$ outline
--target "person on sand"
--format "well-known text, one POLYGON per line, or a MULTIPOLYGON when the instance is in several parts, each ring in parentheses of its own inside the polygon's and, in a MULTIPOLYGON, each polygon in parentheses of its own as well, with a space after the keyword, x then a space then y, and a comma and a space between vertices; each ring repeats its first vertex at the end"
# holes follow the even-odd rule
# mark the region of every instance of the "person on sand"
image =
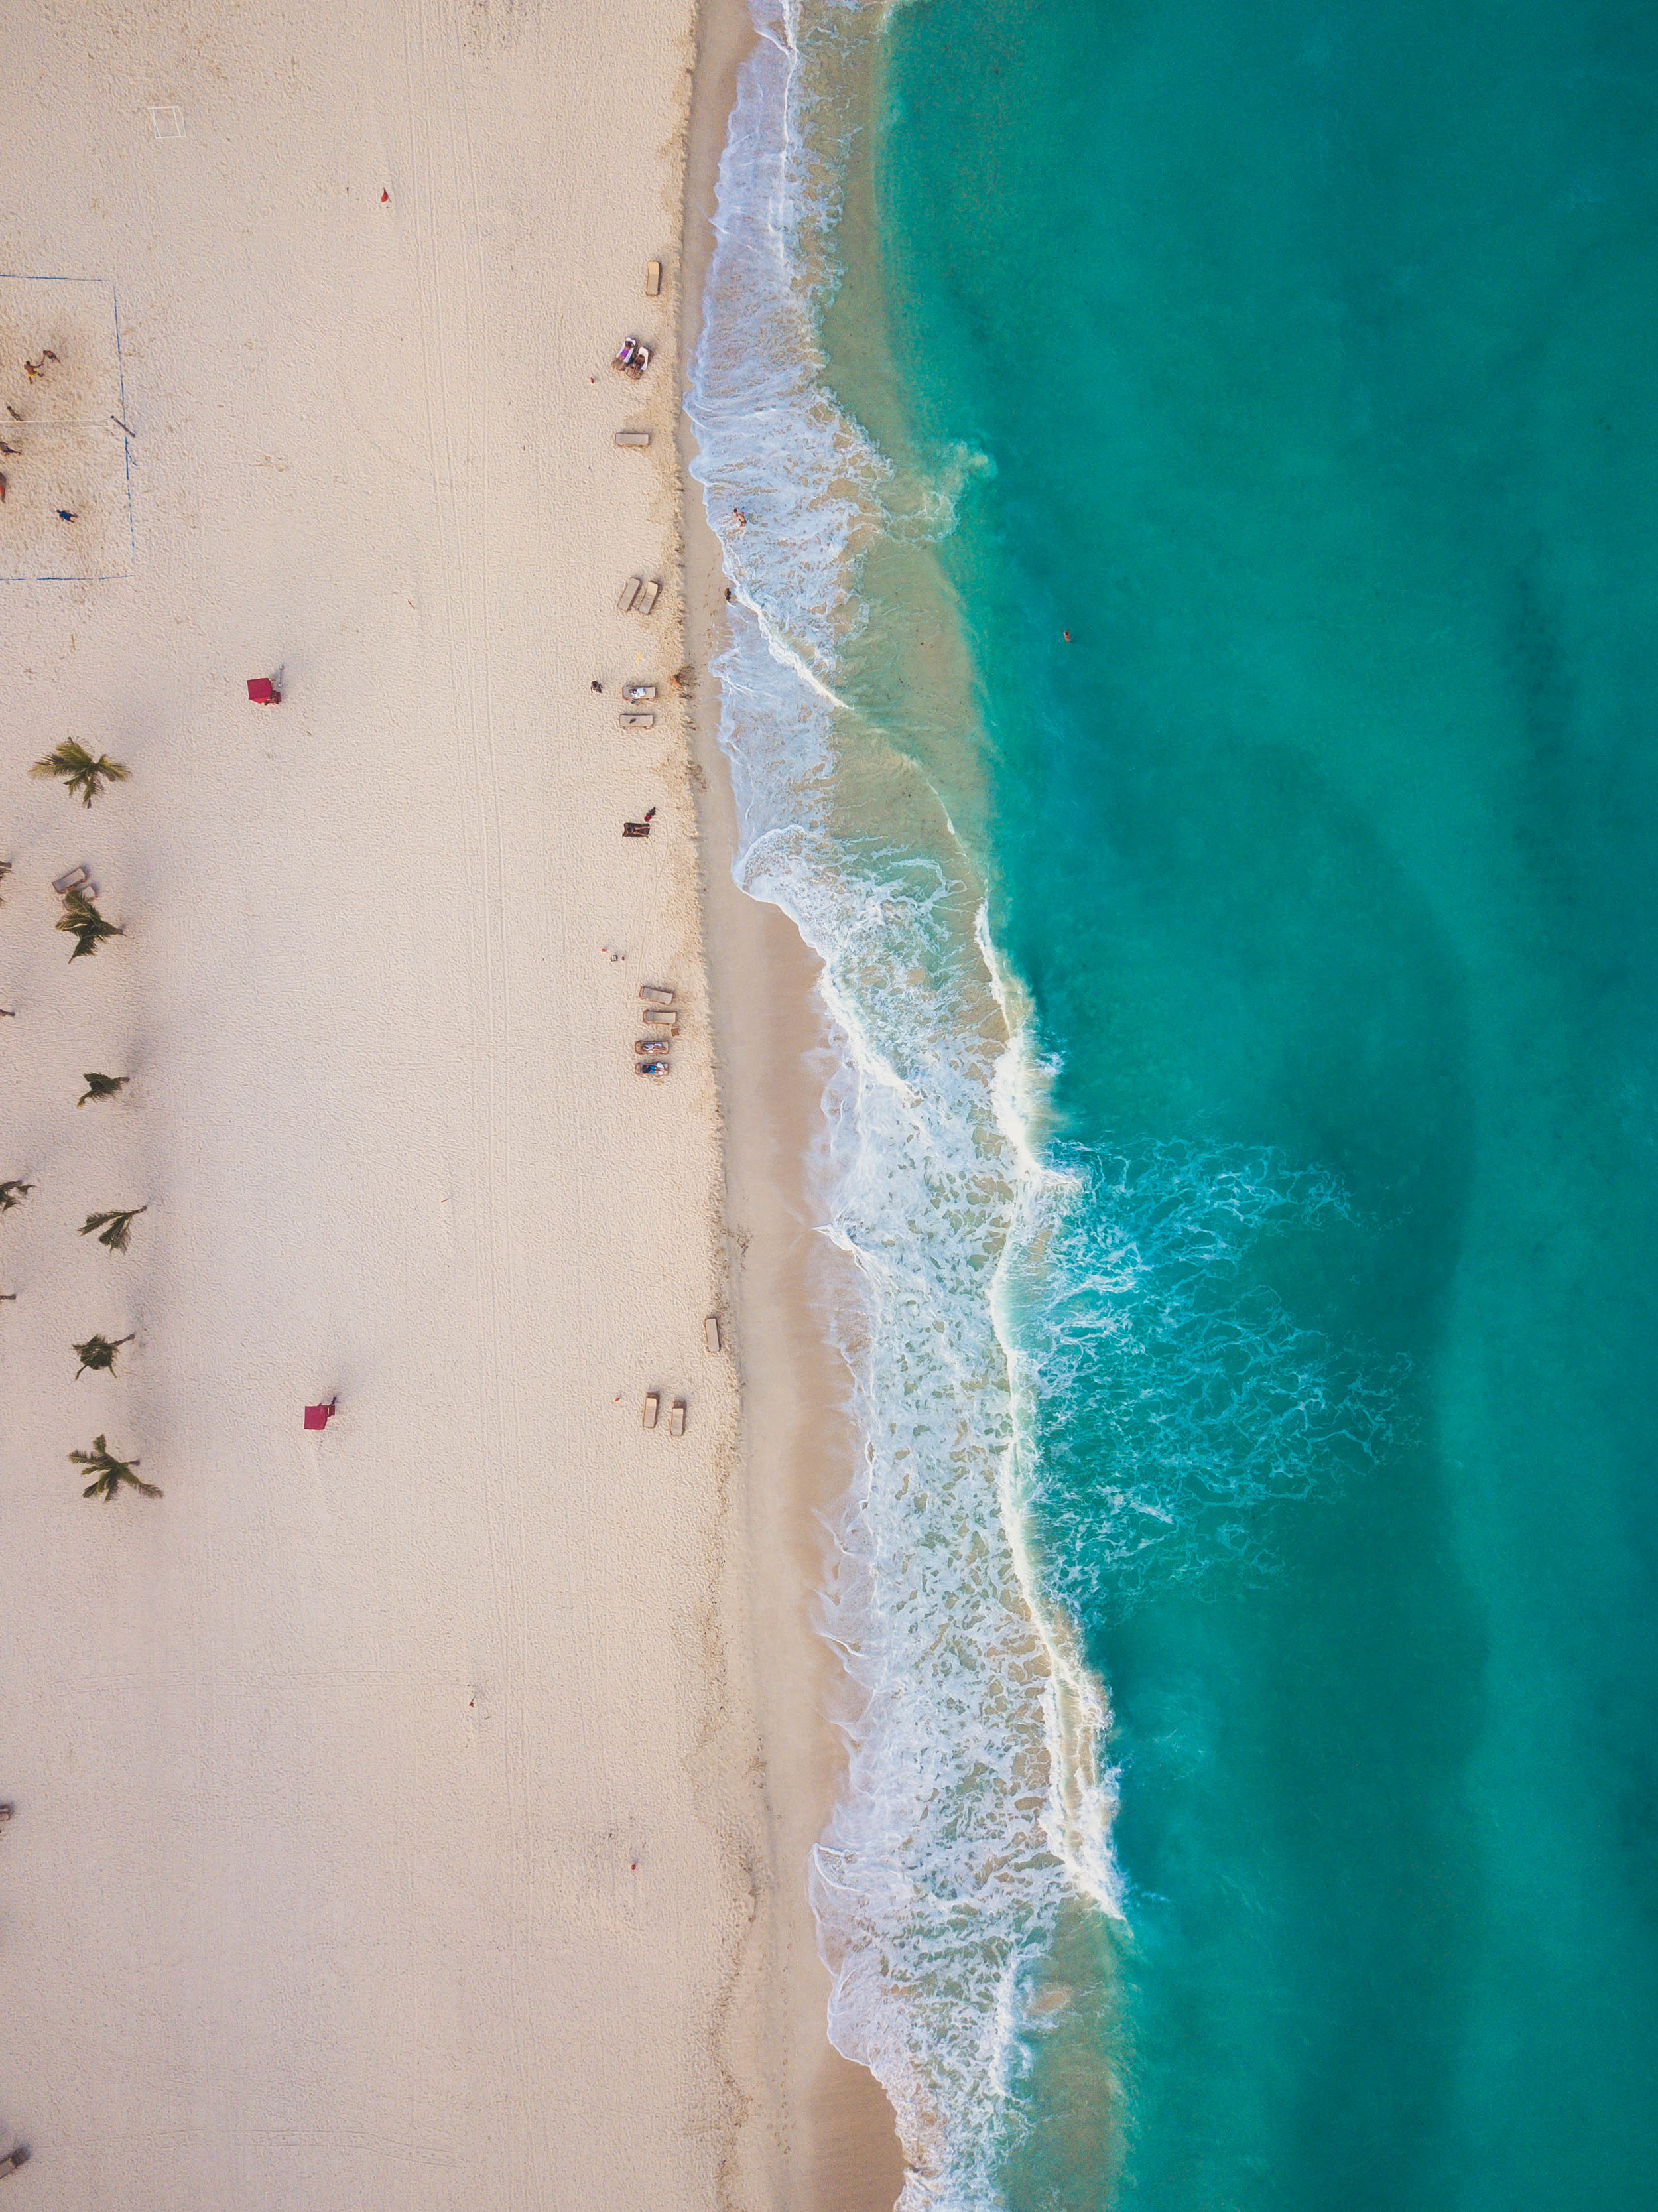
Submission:
POLYGON ((74 523, 78 518, 75 512, 59 508, 57 512, 58 519, 69 523, 74 523))
POLYGON ((603 684, 599 679, 595 678, 591 680, 590 688, 592 693, 603 693, 603 684))

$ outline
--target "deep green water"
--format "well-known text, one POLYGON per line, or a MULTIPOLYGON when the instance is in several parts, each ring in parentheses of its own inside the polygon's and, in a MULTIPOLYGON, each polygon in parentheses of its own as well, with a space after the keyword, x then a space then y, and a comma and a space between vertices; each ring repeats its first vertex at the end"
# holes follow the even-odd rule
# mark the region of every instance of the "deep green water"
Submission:
POLYGON ((1057 1149, 1090 1182, 1053 1265, 1074 1273, 1048 1314, 1041 1525, 1052 1586, 1078 1609, 1113 1705, 1128 1922, 1096 2033, 1127 2087, 1103 2127, 1104 2076, 1039 2043, 1027 2098, 1035 2130, 1008 2172, 1015 2206, 1625 2212, 1658 2200, 1658 1667, 1655 1666, 1658 758, 1658 11, 1605 3, 1219 6, 1212 0, 914 0, 895 14, 873 169, 884 290, 916 448, 990 456, 944 547, 980 679, 993 933, 1035 996, 1043 1048, 1059 1054, 1057 1149))

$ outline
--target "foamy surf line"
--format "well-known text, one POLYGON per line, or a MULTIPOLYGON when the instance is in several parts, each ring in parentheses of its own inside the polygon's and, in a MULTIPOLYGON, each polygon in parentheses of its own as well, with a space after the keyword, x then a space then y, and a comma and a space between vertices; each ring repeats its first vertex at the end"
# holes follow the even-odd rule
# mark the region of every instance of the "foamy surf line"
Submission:
POLYGON ((862 119, 835 110, 836 62, 880 28, 876 11, 752 0, 760 43, 743 70, 719 178, 714 253, 687 404, 700 444, 696 472, 736 589, 731 645, 720 657, 721 732, 739 809, 738 882, 788 913, 820 958, 840 1063, 826 1092, 825 1230, 855 1263, 859 1300, 831 1318, 859 1420, 860 1463, 841 1513, 822 1620, 866 1702, 851 1743, 847 1784, 817 1852, 811 1887, 822 1952, 834 1978, 829 2031, 839 2048, 875 2071, 892 2100, 907 2159, 903 2206, 998 2207, 1011 2098, 1036 2033, 1029 2002, 1063 1905, 1079 1891, 1118 1909, 1108 1836, 1112 1791, 1095 1766, 1103 1704, 1060 1626, 1045 1620, 1024 1525, 1034 1425, 1030 1377, 1011 1373, 1004 1334, 1008 1262, 1071 1188, 1039 1163, 1023 1123, 1034 1083, 1023 1018, 984 929, 959 927, 959 890, 937 855, 847 830, 834 803, 841 761, 879 739, 838 703, 836 671, 845 644, 878 615, 856 590, 856 549, 882 527, 890 467, 824 389, 816 321, 846 136, 862 119))

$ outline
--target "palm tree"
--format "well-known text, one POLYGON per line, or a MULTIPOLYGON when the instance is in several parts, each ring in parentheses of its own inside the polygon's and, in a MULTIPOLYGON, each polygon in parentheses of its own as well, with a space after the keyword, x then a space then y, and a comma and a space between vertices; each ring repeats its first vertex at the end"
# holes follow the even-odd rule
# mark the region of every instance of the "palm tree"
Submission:
POLYGON ((0 1182, 0 1212, 11 1210, 34 1188, 33 1184, 15 1179, 0 1182))
POLYGON ((76 889, 64 894, 64 912, 54 927, 76 936, 76 948, 70 957, 71 961, 94 954, 100 940, 125 934, 123 928, 106 921, 82 890, 76 889))
POLYGON ((83 1106, 89 1100, 97 1100, 117 1096, 131 1079, 127 1078, 114 1078, 106 1074, 87 1072, 83 1078, 88 1088, 76 1101, 77 1108, 83 1106))
POLYGON ((128 781, 131 772, 126 767, 103 756, 95 758, 75 739, 66 739, 48 755, 33 765, 30 772, 33 776, 60 778, 71 795, 81 795, 83 805, 89 808, 105 783, 128 781))
POLYGON ((79 1233, 83 1236, 101 1230, 98 1243, 115 1251, 126 1252, 132 1222, 148 1208, 142 1206, 135 1209, 94 1214, 88 1217, 79 1233))
POLYGON ((82 1372, 90 1370, 113 1373, 115 1370, 115 1355, 118 1349, 134 1340, 132 1334, 112 1341, 98 1334, 92 1338, 73 1346, 79 1357, 80 1364, 76 1370, 76 1380, 82 1372))
POLYGON ((142 1462, 122 1462, 108 1452, 105 1435, 96 1437, 90 1452, 75 1450, 68 1455, 71 1462, 94 1471, 94 1480, 82 1491, 83 1498, 100 1494, 107 1500, 113 1500, 123 1483, 131 1486, 143 1496, 160 1498, 163 1493, 158 1487, 140 1480, 133 1471, 142 1462))

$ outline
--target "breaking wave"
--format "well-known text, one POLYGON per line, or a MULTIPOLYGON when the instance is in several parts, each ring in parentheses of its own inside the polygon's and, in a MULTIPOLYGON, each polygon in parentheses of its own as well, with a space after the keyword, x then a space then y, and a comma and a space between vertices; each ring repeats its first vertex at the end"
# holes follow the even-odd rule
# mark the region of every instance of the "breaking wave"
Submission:
POLYGON ((902 2211, 990 2212, 1042 2018, 1031 2002, 1062 1911, 1080 1896, 1120 1918, 1123 1903, 1109 1840, 1115 1781, 1097 1765, 1108 1712, 1067 1625, 1164 1557, 1248 1528, 1249 1500, 1304 1486, 1334 1441, 1373 1443, 1386 1408, 1342 1382, 1326 1350, 1242 1280, 1240 1254, 1284 1216, 1340 1206, 1339 1193, 1272 1161, 1171 1152, 1139 1168, 1042 1154, 1034 1139, 1047 1083, 1022 991, 997 960, 975 866, 911 761, 844 695, 850 647, 884 617, 859 591, 865 555, 877 541, 948 531, 975 456, 957 456, 932 483, 907 482, 831 396, 820 338, 841 173, 882 15, 830 0, 750 0, 760 42, 743 70, 719 177, 714 252, 686 400, 700 450, 694 465, 733 588, 730 642, 714 663, 739 822, 737 881, 791 916, 818 957, 835 1049, 821 1201, 826 1232, 853 1262, 858 1294, 830 1316, 856 1411, 861 1457, 839 1516, 822 1619, 861 1696, 845 1783, 811 1878, 836 2046, 874 2071, 893 2102, 907 2163, 902 2211))

